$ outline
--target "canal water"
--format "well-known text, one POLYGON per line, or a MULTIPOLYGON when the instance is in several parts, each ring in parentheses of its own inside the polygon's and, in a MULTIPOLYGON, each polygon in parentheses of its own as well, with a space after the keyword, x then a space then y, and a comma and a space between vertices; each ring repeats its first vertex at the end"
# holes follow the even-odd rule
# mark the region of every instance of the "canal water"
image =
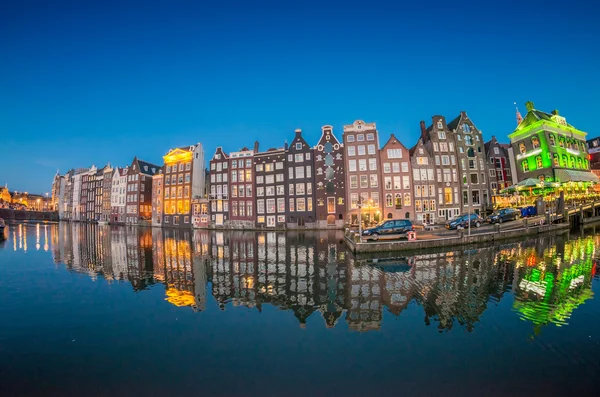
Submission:
POLYGON ((600 234, 549 236, 477 250, 429 253, 407 257, 355 257, 345 249, 341 232, 306 232, 302 233, 183 231, 70 224, 20 224, 9 226, 0 245, 0 396, 355 396, 408 395, 513 396, 600 395, 600 300, 594 295, 600 285, 598 269, 600 234))

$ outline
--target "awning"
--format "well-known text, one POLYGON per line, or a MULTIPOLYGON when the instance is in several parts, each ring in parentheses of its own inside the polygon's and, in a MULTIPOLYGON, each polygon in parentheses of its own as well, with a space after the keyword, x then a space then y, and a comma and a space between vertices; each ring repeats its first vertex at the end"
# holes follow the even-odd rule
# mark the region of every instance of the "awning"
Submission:
POLYGON ((570 182, 592 182, 599 183, 600 179, 594 173, 587 171, 583 171, 560 169, 555 169, 555 180, 561 183, 570 182))

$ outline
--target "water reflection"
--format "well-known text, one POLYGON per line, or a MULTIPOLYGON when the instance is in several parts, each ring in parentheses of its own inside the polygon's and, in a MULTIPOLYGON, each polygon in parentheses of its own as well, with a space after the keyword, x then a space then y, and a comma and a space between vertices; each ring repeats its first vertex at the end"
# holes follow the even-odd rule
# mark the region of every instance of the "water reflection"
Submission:
POLYGON ((28 251, 28 239, 35 238, 35 250, 48 250, 49 243, 55 263, 64 264, 69 270, 84 273, 95 279, 100 276, 109 282, 129 282, 137 293, 156 283, 165 284, 165 301, 177 306, 203 312, 214 301, 221 310, 235 310, 239 306, 260 310, 268 304, 293 313, 301 326, 305 326, 309 317, 319 315, 326 327, 335 327, 341 319, 350 329, 358 331, 376 330, 383 326, 385 310, 396 317, 413 304, 420 307, 424 323, 444 331, 459 327, 471 332, 481 320, 483 313, 498 305, 502 299, 511 299, 514 314, 533 325, 536 334, 547 324, 566 325, 577 307, 593 297, 591 279, 596 276, 595 246, 600 243, 600 236, 577 237, 548 236, 505 246, 467 251, 425 254, 410 257, 358 258, 346 251, 341 232, 306 232, 302 233, 214 231, 187 231, 100 226, 61 223, 57 225, 13 225, 7 233, 14 251, 28 251))

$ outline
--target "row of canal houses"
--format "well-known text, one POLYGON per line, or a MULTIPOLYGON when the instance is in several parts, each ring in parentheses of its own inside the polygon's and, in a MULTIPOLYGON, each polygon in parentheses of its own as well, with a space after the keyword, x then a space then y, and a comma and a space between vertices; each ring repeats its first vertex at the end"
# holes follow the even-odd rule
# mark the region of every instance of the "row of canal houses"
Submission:
POLYGON ((433 116, 429 126, 422 120, 418 142, 409 148, 392 134, 381 140, 375 124, 359 120, 344 126, 340 139, 331 125, 322 126, 319 140, 312 146, 298 129, 289 144, 266 149, 260 148, 259 141, 232 153, 218 146, 210 158, 206 160, 203 145, 198 143, 169 150, 160 166, 136 158, 126 167, 104 166, 70 170, 66 175, 55 175, 52 192, 53 203, 61 219, 70 220, 185 228, 286 229, 309 228, 341 228, 347 224, 357 224, 359 216, 367 222, 389 219, 409 219, 418 224, 442 223, 464 213, 484 213, 491 205, 495 194, 519 181, 531 178, 572 191, 584 192, 599 179, 590 169, 592 158, 585 141, 586 133, 575 128, 556 112, 546 113, 535 109, 532 102, 527 102, 527 115, 523 118, 517 110, 517 128, 509 135, 510 145, 499 143, 494 136, 487 142, 465 111, 449 122, 442 116, 433 116))
POLYGON ((306 141, 301 130, 296 130, 291 142, 279 147, 261 150, 259 143, 228 153, 221 147, 217 147, 206 168, 204 149, 201 143, 172 149, 164 156, 162 165, 154 164, 136 158, 126 167, 107 166, 74 169, 63 175, 56 174, 52 190, 54 203, 61 219, 69 220, 172 227, 205 227, 246 229, 255 228, 275 228, 279 229, 341 227, 348 223, 357 224, 360 209, 362 219, 369 222, 389 218, 406 218, 418 223, 430 224, 445 221, 468 211, 479 213, 490 203, 492 193, 513 184, 507 145, 499 144, 495 138, 484 144, 482 135, 464 111, 448 124, 443 116, 434 116, 430 126, 421 121, 420 137, 412 149, 406 146, 392 134, 382 144, 375 124, 359 120, 344 126, 341 140, 330 125, 322 126, 319 141, 313 145, 306 141))

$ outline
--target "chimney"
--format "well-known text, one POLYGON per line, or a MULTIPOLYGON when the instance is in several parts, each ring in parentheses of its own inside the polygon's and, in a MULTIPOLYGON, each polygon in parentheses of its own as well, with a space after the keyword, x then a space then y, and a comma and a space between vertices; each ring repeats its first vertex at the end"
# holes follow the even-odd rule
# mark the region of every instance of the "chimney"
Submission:
POLYGON ((258 153, 259 149, 259 142, 257 141, 255 141, 254 146, 254 152, 255 154, 258 153))
POLYGON ((297 138, 301 137, 302 131, 301 129, 296 129, 295 132, 295 137, 297 138))
POLYGON ((461 111, 460 113, 463 119, 464 118, 468 118, 467 113, 466 115, 466 111, 461 111))
POLYGON ((559 111, 555 109, 555 111, 554 109, 551 113, 554 115, 559 115, 559 111))
POLYGON ((427 133, 425 123, 425 121, 421 120, 420 123, 421 135, 423 143, 425 143, 427 139, 426 140, 427 133))
POLYGON ((284 144, 284 149, 287 150, 288 148, 288 146, 287 139, 284 144))

